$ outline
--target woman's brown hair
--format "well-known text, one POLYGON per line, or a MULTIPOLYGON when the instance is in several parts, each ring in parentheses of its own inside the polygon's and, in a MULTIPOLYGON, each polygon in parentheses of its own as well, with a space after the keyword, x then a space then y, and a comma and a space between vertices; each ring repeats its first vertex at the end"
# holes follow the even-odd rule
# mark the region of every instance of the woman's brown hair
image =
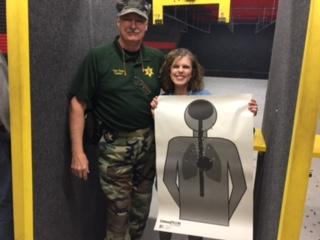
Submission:
POLYGON ((174 91, 174 85, 170 77, 171 67, 174 62, 179 58, 181 58, 187 56, 190 58, 192 65, 192 76, 188 84, 188 91, 197 91, 202 90, 204 86, 203 82, 203 78, 204 72, 203 68, 200 64, 195 55, 190 51, 184 48, 179 48, 173 50, 168 53, 162 66, 160 71, 160 75, 162 86, 163 91, 166 93, 173 93, 174 91))

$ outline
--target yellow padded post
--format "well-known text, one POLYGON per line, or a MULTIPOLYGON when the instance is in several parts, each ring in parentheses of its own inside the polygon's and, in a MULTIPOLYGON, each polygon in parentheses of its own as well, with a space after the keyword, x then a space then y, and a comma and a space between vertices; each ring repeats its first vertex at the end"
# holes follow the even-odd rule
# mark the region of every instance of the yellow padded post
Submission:
POLYGON ((8 48, 8 58, 10 102, 11 139, 12 155, 13 185, 14 230, 15 232, 15 240, 33 240, 34 236, 33 227, 33 192, 32 169, 32 154, 31 121, 30 86, 29 46, 29 41, 28 0, 11 0, 7 2, 7 26, 8 48))

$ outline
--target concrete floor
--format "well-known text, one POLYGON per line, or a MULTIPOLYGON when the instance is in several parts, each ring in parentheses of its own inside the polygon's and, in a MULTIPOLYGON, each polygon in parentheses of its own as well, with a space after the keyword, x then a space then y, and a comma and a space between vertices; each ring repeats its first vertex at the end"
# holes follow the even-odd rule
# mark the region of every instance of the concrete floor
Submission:
MULTIPOLYGON (((258 102, 259 107, 259 111, 255 119, 254 124, 256 128, 261 128, 264 109, 265 96, 267 85, 267 80, 247 79, 219 78, 207 77, 205 79, 205 87, 214 95, 226 95, 250 93, 253 94, 253 98, 258 102)), ((310 177, 309 187, 305 210, 304 222, 301 231, 301 236, 300 240, 320 240, 320 206, 319 202, 320 192, 320 163, 319 159, 314 159, 312 165, 312 177, 310 177)), ((153 230, 157 213, 157 204, 156 193, 154 189, 154 197, 152 201, 150 214, 146 229, 142 240, 159 240, 158 233, 153 230)), ((186 236, 174 234, 171 240, 184 240, 188 239, 186 236)), ((318 134, 320 129, 318 128, 318 134)))
MULTIPOLYGON (((312 166, 310 172, 309 184, 306 202, 305 207, 304 217, 304 221, 301 230, 301 235, 300 240, 320 240, 320 200, 319 202, 320 196, 320 158, 314 158, 312 161, 312 166)), ((320 134, 320 119, 319 117, 318 124, 317 134, 320 134)))

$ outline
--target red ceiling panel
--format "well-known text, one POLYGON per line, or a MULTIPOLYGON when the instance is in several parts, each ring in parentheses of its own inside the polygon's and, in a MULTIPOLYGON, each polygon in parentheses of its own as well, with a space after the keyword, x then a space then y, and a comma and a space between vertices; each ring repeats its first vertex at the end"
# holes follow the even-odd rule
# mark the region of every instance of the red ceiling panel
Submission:
POLYGON ((4 53, 7 53, 7 35, 5 33, 1 33, 0 36, 0 51, 4 53))
MULTIPOLYGON (((278 2, 280 0, 231 0, 231 15, 232 21, 237 22, 247 22, 268 21, 274 21, 276 17, 278 2)), ((217 19, 218 11, 218 6, 213 5, 205 7, 210 10, 210 16, 206 16, 207 20, 210 20, 207 18, 217 19)))

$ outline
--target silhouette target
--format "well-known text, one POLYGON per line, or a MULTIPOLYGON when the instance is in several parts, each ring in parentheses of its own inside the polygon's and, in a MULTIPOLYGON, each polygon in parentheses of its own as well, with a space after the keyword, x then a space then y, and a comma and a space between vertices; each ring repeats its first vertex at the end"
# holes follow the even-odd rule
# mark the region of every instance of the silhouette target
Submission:
POLYGON ((184 115, 184 119, 187 125, 193 132, 193 136, 180 136, 172 138, 169 142, 164 170, 163 181, 173 199, 179 208, 180 215, 180 219, 207 223, 228 226, 231 218, 247 188, 241 160, 236 145, 228 139, 216 137, 207 137, 207 133, 217 121, 218 116, 216 108, 207 100, 200 99, 192 102, 187 106, 184 115), (231 179, 232 185, 231 194, 229 194, 229 178, 231 179))

